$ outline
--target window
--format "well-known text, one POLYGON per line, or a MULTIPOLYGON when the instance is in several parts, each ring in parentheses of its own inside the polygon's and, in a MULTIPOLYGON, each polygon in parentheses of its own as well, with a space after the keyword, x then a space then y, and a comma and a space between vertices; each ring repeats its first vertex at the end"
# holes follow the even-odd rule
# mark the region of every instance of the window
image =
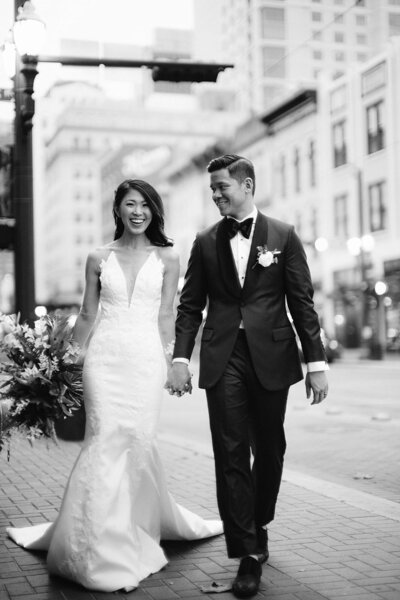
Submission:
POLYGON ((336 238, 342 239, 346 239, 349 237, 348 224, 348 205, 347 194, 342 194, 344 195, 339 195, 334 198, 334 234, 336 238))
POLYGON ((312 35, 313 39, 318 41, 322 40, 322 32, 317 30, 315 31, 313 31, 312 35))
POLYGON ((262 48, 263 73, 264 77, 279 78, 284 78, 286 74, 285 63, 285 57, 284 48, 280 47, 272 46, 266 46, 262 48))
POLYGON ((384 111, 383 101, 380 101, 366 108, 367 122, 367 143, 368 155, 382 149, 385 147, 384 111))
POLYGON ((308 151, 309 164, 310 186, 314 187, 316 183, 316 175, 315 154, 315 143, 312 139, 309 143, 309 153, 308 151))
POLYGON ((321 22, 322 20, 322 14, 319 12, 313 11, 311 17, 313 22, 321 22))
POLYGON ((369 205, 370 227, 371 232, 380 231, 386 229, 386 225, 387 213, 385 195, 385 182, 379 182, 369 186, 369 205))
POLYGON ((356 20, 356 25, 365 25, 366 23, 366 19, 364 15, 356 15, 355 22, 356 20))
POLYGON ((341 32, 335 32, 334 35, 334 41, 337 43, 344 43, 344 34, 341 32))
POLYGON ((334 16, 334 20, 336 24, 342 24, 344 21, 343 17, 343 13, 335 13, 334 16))
POLYGON ((357 53, 356 56, 357 61, 361 62, 365 62, 367 59, 367 55, 364 53, 357 53))
POLYGON ((270 107, 274 103, 281 98, 282 94, 282 87, 277 85, 267 85, 263 87, 263 97, 264 107, 270 107))
POLYGON ((314 50, 313 53, 313 58, 316 60, 322 60, 322 51, 320 50, 314 50))
POLYGON ((285 39, 285 14, 284 9, 280 8, 265 7, 260 9, 261 38, 270 39, 285 39))
POLYGON ((341 62, 345 60, 345 56, 344 52, 338 51, 336 52, 335 53, 335 60, 341 62))
POLYGON ((347 91, 345 85, 342 85, 331 92, 330 97, 330 109, 332 113, 338 110, 342 109, 346 106, 347 102, 347 91))
POLYGON ((368 42, 367 41, 366 35, 362 34, 357 34, 356 37, 356 43, 359 45, 364 45, 368 42))
POLYGON ((343 76, 344 75, 344 71, 338 70, 336 70, 332 75, 333 80, 337 79, 343 76))
POLYGON ((389 16, 388 22, 389 20, 389 37, 392 36, 396 36, 400 35, 400 13, 389 13, 388 18, 389 16))
POLYGON ((362 74, 362 94, 365 95, 381 87, 386 85, 386 62, 381 62, 362 74))
POLYGON ((333 155, 334 167, 337 167, 346 164, 347 160, 347 149, 346 144, 345 125, 345 121, 341 121, 333 125, 332 133, 333 143, 333 155))
POLYGON ((294 166, 294 182, 295 192, 300 192, 301 185, 300 180, 300 153, 298 148, 295 148, 294 153, 294 158, 293 162, 294 166))

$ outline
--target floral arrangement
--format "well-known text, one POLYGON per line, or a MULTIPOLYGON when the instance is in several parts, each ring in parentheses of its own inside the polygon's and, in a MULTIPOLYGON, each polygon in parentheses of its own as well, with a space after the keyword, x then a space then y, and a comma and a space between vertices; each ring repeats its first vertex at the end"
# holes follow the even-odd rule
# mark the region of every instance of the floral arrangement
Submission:
POLYGON ((257 246, 257 258, 256 262, 253 266, 253 268, 259 264, 260 266, 264 267, 268 267, 274 263, 278 263, 277 255, 281 254, 281 251, 277 250, 276 249, 272 251, 268 250, 267 244, 262 246, 257 246))
POLYGON ((56 439, 55 424, 62 419, 72 416, 82 405, 82 367, 76 363, 81 350, 76 343, 72 342, 72 330, 68 322, 68 317, 55 317, 45 316, 36 321, 33 328, 25 323, 21 324, 18 317, 14 315, 0 315, 0 414, 0 452, 6 439, 10 438, 13 430, 22 431, 30 442, 37 438, 44 437, 56 439))

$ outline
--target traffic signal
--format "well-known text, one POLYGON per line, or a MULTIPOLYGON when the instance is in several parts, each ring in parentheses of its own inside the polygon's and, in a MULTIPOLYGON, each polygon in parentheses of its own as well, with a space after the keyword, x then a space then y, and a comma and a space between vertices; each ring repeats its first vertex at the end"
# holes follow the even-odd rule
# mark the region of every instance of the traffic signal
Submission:
POLYGON ((216 64, 186 63, 167 62, 164 64, 159 64, 152 68, 152 81, 189 82, 216 82, 219 73, 225 69, 226 65, 216 64))
POLYGON ((0 250, 12 249, 14 242, 14 234, 15 230, 14 223, 12 201, 12 154, 13 150, 11 146, 2 146, 0 149, 0 250))

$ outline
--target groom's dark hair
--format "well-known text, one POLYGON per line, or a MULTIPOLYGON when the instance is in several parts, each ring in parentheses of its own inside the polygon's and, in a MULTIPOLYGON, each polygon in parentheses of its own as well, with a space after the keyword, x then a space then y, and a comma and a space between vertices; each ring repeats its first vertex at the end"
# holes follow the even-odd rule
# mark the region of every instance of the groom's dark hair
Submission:
POLYGON ((207 167, 207 171, 210 173, 222 169, 227 169, 231 177, 232 177, 241 183, 247 178, 251 178, 253 182, 253 194, 254 196, 256 182, 255 179, 255 172, 253 163, 246 158, 233 154, 226 154, 211 160, 207 167))

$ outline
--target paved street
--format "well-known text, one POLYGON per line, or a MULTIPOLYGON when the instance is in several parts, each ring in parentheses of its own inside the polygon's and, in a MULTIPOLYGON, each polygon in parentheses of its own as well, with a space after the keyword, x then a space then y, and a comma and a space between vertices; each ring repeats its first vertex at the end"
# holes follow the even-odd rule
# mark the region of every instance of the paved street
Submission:
MULTIPOLYGON (((400 454, 400 357, 388 355, 385 361, 358 360, 359 350, 346 351, 344 359, 331 364, 328 375, 330 389, 328 399, 319 406, 310 406, 310 401, 306 399, 303 381, 292 387, 290 392, 286 420, 287 451, 286 456, 286 469, 294 470, 399 502, 400 498, 399 458, 400 454)), ((175 398, 167 396, 164 403, 160 427, 163 435, 184 438, 188 446, 210 454, 210 440, 206 402, 204 392, 195 389, 191 397, 175 398)), ((198 375, 194 365, 194 381, 198 375)))
MULTIPOLYGON (((287 416, 288 452, 276 519, 270 528, 270 562, 263 570, 262 588, 257 598, 286 600, 400 600, 400 556, 399 431, 399 361, 361 362, 355 357, 332 366, 330 374, 331 396, 325 406, 309 407, 300 384, 293 390, 287 416)), ((79 445, 63 443, 57 446, 38 443, 32 448, 24 441, 13 440, 10 463, 3 452, 0 456, 0 600, 89 600, 116 597, 108 594, 92 593, 63 580, 47 577, 44 554, 24 551, 5 537, 4 528, 7 524, 22 525, 55 519, 67 476, 79 449, 79 445)), ((204 516, 216 516, 213 463, 209 443, 204 401, 198 393, 185 400, 166 397, 161 423, 160 446, 171 492, 182 504, 204 516)), ((234 598, 229 591, 216 596, 201 592, 201 585, 232 581, 238 563, 226 559, 224 541, 221 536, 215 539, 192 543, 168 543, 164 545, 170 563, 163 571, 150 577, 135 593, 117 595, 134 600, 148 600, 234 598)))

